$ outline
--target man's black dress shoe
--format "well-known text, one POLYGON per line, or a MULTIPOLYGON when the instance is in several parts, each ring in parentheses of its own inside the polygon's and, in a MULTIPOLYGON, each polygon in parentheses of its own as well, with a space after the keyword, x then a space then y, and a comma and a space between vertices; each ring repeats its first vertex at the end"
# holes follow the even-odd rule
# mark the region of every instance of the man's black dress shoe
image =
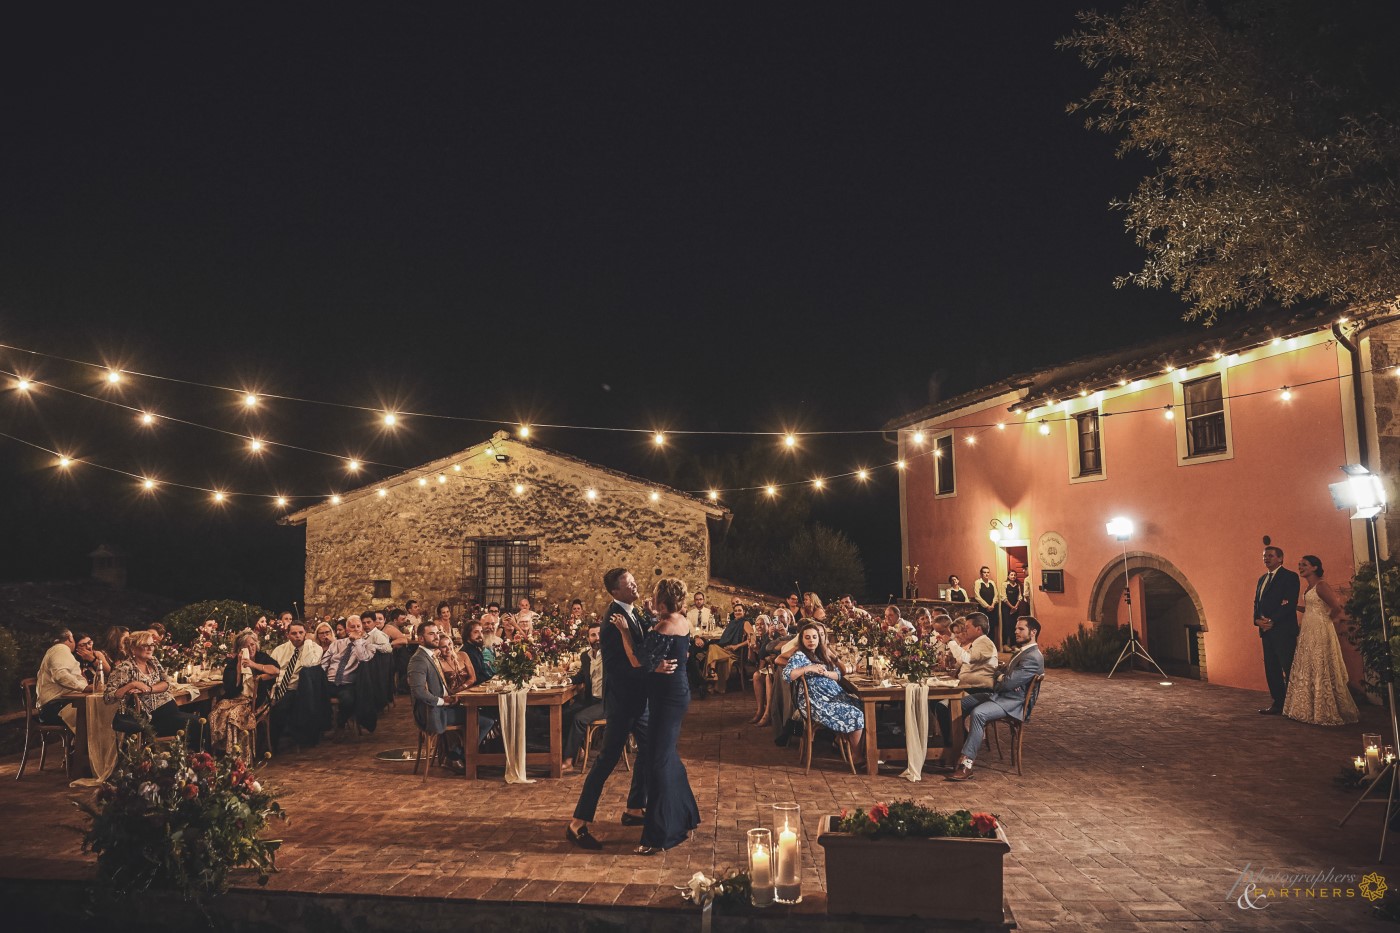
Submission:
POLYGON ((645 816, 640 817, 624 812, 621 818, 622 825, 629 826, 640 826, 645 824, 645 816))
POLYGON ((1266 715, 1281 715, 1282 711, 1280 708, 1275 708, 1271 707, 1258 710, 1259 714, 1266 715))
POLYGON ((590 833, 588 827, 585 826, 576 832, 570 827, 566 829, 566 835, 567 839, 577 846, 587 850, 600 850, 602 847, 601 843, 590 833))

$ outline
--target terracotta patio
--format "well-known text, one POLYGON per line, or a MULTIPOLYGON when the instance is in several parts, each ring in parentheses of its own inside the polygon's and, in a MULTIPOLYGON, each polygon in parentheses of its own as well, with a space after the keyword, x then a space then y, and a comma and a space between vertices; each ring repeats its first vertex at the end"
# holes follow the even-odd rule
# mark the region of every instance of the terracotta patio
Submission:
MULTIPOLYGON (((291 814, 271 892, 441 898, 450 903, 537 904, 646 908, 669 914, 684 907, 673 888, 698 870, 740 864, 743 832, 770 823, 768 804, 786 799, 802 802, 808 835, 804 849, 805 903, 791 910, 811 923, 825 917, 822 849, 814 842, 818 815, 881 800, 910 797, 943 807, 988 809, 1000 814, 1013 847, 1007 862, 1007 900, 1022 930, 1259 928, 1310 930, 1376 927, 1365 899, 1271 898, 1266 909, 1241 909, 1231 891, 1245 867, 1269 872, 1363 874, 1374 869, 1380 809, 1366 808, 1343 830, 1335 824, 1357 795, 1332 785, 1337 770, 1359 747, 1360 727, 1326 730, 1255 714, 1264 695, 1184 681, 1167 688, 1144 676, 1106 678, 1051 670, 1026 741, 1025 775, 1019 778, 989 752, 969 784, 949 785, 934 771, 913 785, 888 768, 877 778, 853 775, 829 752, 804 775, 795 746, 776 748, 769 730, 750 726, 751 697, 735 692, 693 703, 682 748, 705 822, 692 842, 651 859, 628 854, 639 834, 617 823, 628 776, 620 772, 609 784, 594 831, 607 845, 599 854, 576 851, 563 839, 563 827, 582 781, 576 777, 508 787, 497 776, 471 783, 437 768, 426 778, 411 774, 411 764, 379 762, 374 753, 415 743, 407 706, 402 697, 375 734, 278 756, 264 770, 291 814)), ((0 763, 6 829, 0 843, 0 879, 78 880, 90 877, 90 861, 79 852, 80 814, 67 802, 77 796, 54 767, 15 782, 16 757, 0 763)), ((1381 873, 1400 885, 1399 840, 1381 873)), ((1382 732, 1382 711, 1363 709, 1363 726, 1382 732)))

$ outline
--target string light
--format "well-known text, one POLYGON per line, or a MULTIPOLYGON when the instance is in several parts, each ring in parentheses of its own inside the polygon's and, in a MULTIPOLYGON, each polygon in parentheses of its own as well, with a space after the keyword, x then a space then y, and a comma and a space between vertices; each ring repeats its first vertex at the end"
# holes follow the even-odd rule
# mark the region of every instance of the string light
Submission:
POLYGON ((1278 337, 1274 337, 1271 342, 1271 346, 1278 346, 1282 343, 1282 339, 1278 337))
POLYGON ((1039 423, 1038 431, 1042 435, 1050 435, 1050 426, 1046 420, 1042 419, 1039 423))
POLYGON ((772 497, 776 496, 778 490, 775 485, 770 484, 765 487, 765 491, 768 496, 772 497))
POLYGON ((437 478, 438 484, 444 484, 447 482, 447 478, 445 474, 440 473, 437 478))
POLYGON ((530 435, 530 429, 528 425, 522 425, 519 426, 517 433, 522 439, 528 439, 530 435))
POLYGON ((260 440, 255 438, 249 440, 249 449, 254 452, 260 452, 263 447, 263 442, 260 440))
POLYGON ((650 492, 649 497, 650 501, 654 502, 658 502, 660 499, 660 493, 654 490, 650 492))
POLYGON ((794 448, 796 445, 796 437, 790 433, 784 435, 784 443, 787 448, 794 448))
POLYGON ((223 503, 226 497, 224 492, 220 491, 214 491, 212 499, 217 503, 223 503))
POLYGON ((1284 386, 1281 391, 1281 397, 1283 401, 1290 401, 1293 396, 1292 392, 1288 386, 1284 386))
POLYGON ((106 377, 106 381, 110 384, 118 384, 121 380, 121 373, 116 370, 108 370, 106 377))
POLYGON ((68 456, 60 456, 58 462, 59 467, 66 469, 71 465, 72 461, 68 456))
POLYGON ((349 459, 346 463, 346 468, 352 472, 356 472, 360 469, 361 463, 356 459, 349 459))
POLYGON ((154 424, 155 420, 155 416, 149 412, 143 412, 140 419, 142 424, 148 426, 154 424))
POLYGON ((1166 420, 1174 420, 1175 416, 1174 409, 1172 405, 1169 404, 1164 407, 1164 416, 1166 420))
POLYGON ((257 395, 250 393, 244 395, 244 405, 249 408, 256 407, 259 401, 257 395))
POLYGON ((384 425, 388 427, 393 427, 397 425, 397 415, 392 412, 385 412, 382 419, 384 425))
POLYGON ((331 496, 329 501, 333 505, 337 505, 341 504, 342 500, 341 496, 337 494, 331 496))
POLYGON ((453 471, 459 473, 461 472, 462 468, 460 464, 453 464, 453 471))
POLYGON ((898 470, 906 470, 906 460, 901 459, 896 462, 896 466, 898 470))
POLYGON ((380 487, 376 492, 378 497, 382 498, 386 498, 388 494, 386 488, 380 487))
POLYGON ((719 497, 719 494, 717 490, 711 489, 708 493, 708 498, 712 501, 717 501, 719 497))
POLYGON ((869 478, 869 474, 868 470, 862 468, 857 471, 856 476, 858 480, 863 481, 867 481, 869 478))
POLYGON ((156 485, 155 481, 148 477, 143 479, 142 484, 143 489, 147 491, 151 491, 155 489, 156 485))
POLYGON ((924 431, 917 431, 913 433, 911 440, 916 445, 923 445, 925 438, 924 431))
POLYGON ((999 430, 1004 431, 1006 426, 1004 422, 998 422, 995 427, 999 430))
POLYGON ((943 450, 940 448, 935 448, 932 453, 935 459, 941 459, 943 455, 943 450))
POLYGON ((653 435, 653 441, 656 446, 663 446, 666 442, 666 438, 664 434, 660 432, 658 432, 653 435))
POLYGON ((595 489, 590 488, 585 491, 585 497, 589 500, 596 500, 597 496, 597 493, 595 489))
POLYGON ((524 485, 517 483, 514 487, 514 493, 518 496, 524 494, 525 490, 524 485))
POLYGON ((22 377, 17 380, 15 385, 18 390, 22 392, 28 392, 32 383, 27 379, 22 377))
POLYGON ((277 496, 275 501, 277 506, 285 508, 288 504, 288 500, 287 497, 279 495, 277 496))
POLYGON ((824 488, 824 480, 821 478, 815 478, 812 480, 812 484, 815 489, 820 490, 824 488))
POLYGON ((966 438, 966 443, 970 446, 975 445, 977 440, 976 435, 968 434, 966 438))
POLYGON ((421 487, 427 487, 427 479, 422 477, 418 478, 418 485, 421 487))

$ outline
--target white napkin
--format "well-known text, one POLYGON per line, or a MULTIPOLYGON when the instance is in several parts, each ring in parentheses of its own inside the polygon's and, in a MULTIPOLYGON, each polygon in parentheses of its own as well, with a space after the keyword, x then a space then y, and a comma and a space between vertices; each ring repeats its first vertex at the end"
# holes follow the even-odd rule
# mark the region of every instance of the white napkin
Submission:
POLYGON ((901 776, 912 782, 920 782, 922 778, 922 769, 926 758, 929 734, 928 727, 928 685, 921 681, 916 683, 908 683, 905 687, 905 729, 908 766, 901 776))
POLYGON ((501 732, 505 749, 506 763, 505 781, 509 784, 535 783, 533 779, 527 778, 526 765, 526 719, 527 699, 530 691, 527 687, 500 694, 498 699, 501 732))

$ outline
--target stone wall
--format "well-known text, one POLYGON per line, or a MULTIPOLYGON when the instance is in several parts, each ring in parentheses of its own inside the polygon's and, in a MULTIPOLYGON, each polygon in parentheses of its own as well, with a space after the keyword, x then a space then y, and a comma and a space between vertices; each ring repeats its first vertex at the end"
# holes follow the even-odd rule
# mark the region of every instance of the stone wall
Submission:
POLYGON ((693 590, 708 583, 710 554, 706 506, 692 499, 665 490, 652 502, 653 487, 616 473, 497 436, 489 453, 485 444, 344 497, 342 505, 324 505, 301 514, 307 525, 305 600, 308 613, 335 613, 404 604, 417 597, 429 613, 440 599, 461 606, 473 593, 476 575, 464 565, 464 544, 475 537, 534 538, 539 560, 532 560, 532 598, 550 603, 581 597, 589 611, 602 611, 607 604, 601 578, 610 567, 628 566, 645 592, 663 575, 682 577, 693 590), (375 580, 389 580, 389 596, 375 599, 375 580), (381 484, 388 494, 380 498, 376 490, 381 484))

